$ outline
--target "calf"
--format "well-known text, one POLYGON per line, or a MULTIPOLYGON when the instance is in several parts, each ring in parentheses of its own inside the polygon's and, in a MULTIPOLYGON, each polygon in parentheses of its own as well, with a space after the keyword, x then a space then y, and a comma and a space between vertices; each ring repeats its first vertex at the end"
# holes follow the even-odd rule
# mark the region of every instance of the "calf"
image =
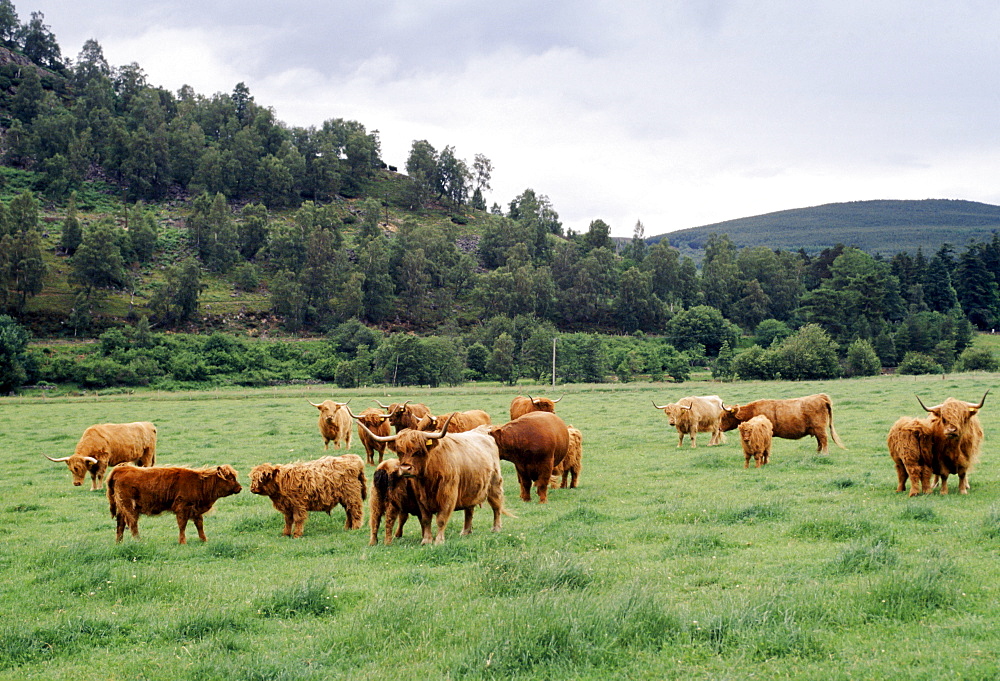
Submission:
POLYGON ((567 427, 569 437, 566 455, 561 462, 555 465, 552 471, 551 488, 567 487, 567 478, 571 476, 569 487, 576 488, 578 479, 582 465, 582 432, 572 426, 567 427))
POLYGON ((765 415, 758 415, 745 422, 740 423, 738 427, 740 435, 742 448, 745 456, 745 468, 748 468, 752 457, 755 461, 755 467, 760 467, 769 463, 771 450, 773 429, 771 421, 765 415))
POLYGON ((348 414, 358 422, 358 434, 366 453, 366 457, 368 465, 375 465, 374 452, 379 451, 379 463, 383 462, 386 443, 375 440, 368 435, 369 432, 382 436, 390 435, 389 415, 375 407, 365 409, 360 415, 355 415, 348 409, 348 414), (362 422, 368 430, 361 427, 362 422))
POLYGON ((111 515, 117 522, 116 541, 121 543, 125 527, 129 528, 133 537, 139 539, 138 521, 139 515, 157 515, 165 511, 174 512, 179 529, 179 544, 186 544, 185 530, 188 519, 194 520, 201 541, 207 541, 204 531, 202 518, 219 498, 239 493, 242 489, 237 479, 237 472, 229 465, 200 469, 177 467, 141 468, 129 464, 116 467, 107 478, 107 495, 111 515))
POLYGON ((898 481, 897 492, 905 491, 906 480, 910 479, 910 489, 909 496, 914 496, 919 493, 928 494, 932 491, 932 478, 936 468, 933 454, 934 436, 934 428, 929 418, 919 419, 903 415, 892 426, 887 437, 887 445, 896 469, 898 481))
POLYGON ((364 472, 364 463, 359 456, 351 454, 335 457, 327 456, 313 461, 274 465, 267 463, 256 466, 251 472, 251 493, 270 497, 275 509, 285 516, 284 536, 302 537, 305 522, 310 511, 322 511, 329 515, 332 509, 339 504, 346 510, 345 530, 360 529, 363 518, 363 500, 367 498, 366 480, 364 472))
POLYGON ((401 469, 399 459, 392 458, 381 462, 374 472, 369 512, 371 532, 370 545, 378 545, 378 532, 381 521, 384 515, 386 524, 385 545, 391 545, 394 537, 401 537, 404 525, 410 515, 419 516, 420 511, 412 478, 406 477, 401 469), (393 531, 397 518, 399 519, 398 529, 393 536, 393 531))

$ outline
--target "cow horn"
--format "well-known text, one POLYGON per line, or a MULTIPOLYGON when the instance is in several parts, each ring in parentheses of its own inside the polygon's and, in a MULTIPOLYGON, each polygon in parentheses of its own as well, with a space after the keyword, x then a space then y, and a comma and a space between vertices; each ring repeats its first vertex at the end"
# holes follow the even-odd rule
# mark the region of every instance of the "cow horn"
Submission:
POLYGON ((84 462, 88 463, 92 465, 98 463, 98 459, 95 458, 90 456, 87 456, 83 458, 84 462))
POLYGON ((439 439, 444 437, 447 433, 448 426, 453 417, 457 412, 452 412, 448 416, 439 432, 426 433, 425 437, 428 439, 439 439))
POLYGON ((389 409, 391 405, 385 405, 376 399, 372 399, 382 408, 385 409, 389 409))
POLYGON ((529 393, 528 397, 530 401, 534 404, 536 402, 536 398, 531 397, 529 393))
POLYGON ((924 410, 930 413, 935 413, 940 409, 940 405, 931 408, 927 408, 919 397, 918 395, 914 395, 924 410))
POLYGON ((559 398, 551 401, 554 403, 557 403, 563 399, 563 397, 561 397, 559 398))
POLYGON ((346 402, 341 403, 339 402, 334 402, 334 404, 342 407, 348 405, 350 401, 350 399, 346 402))
POLYGON ((309 401, 309 405, 310 404, 315 407, 319 408, 323 405, 319 404, 316 404, 309 401))
POLYGON ((46 455, 43 455, 51 461, 56 462, 63 462, 67 461, 70 457, 71 456, 68 456, 60 458, 53 458, 46 455))
POLYGON ((970 408, 973 411, 977 411, 982 408, 983 404, 984 406, 986 396, 989 394, 990 390, 988 388, 987 390, 984 394, 979 404, 975 406, 970 408))
POLYGON ((661 410, 665 408, 669 405, 664 405, 660 406, 655 404, 655 401, 650 400, 655 408, 661 410))
POLYGON ((370 430, 363 422, 359 420, 358 425, 365 430, 372 439, 379 442, 394 442, 397 438, 399 434, 392 435, 388 436, 381 436, 377 435, 370 430))
POLYGON ((693 405, 677 405, 681 407, 680 408, 684 409, 691 410, 693 409, 693 405))
POLYGON ((360 418, 360 416, 353 414, 353 413, 347 405, 347 403, 346 403, 342 406, 345 406, 347 411, 351 418, 356 419, 356 420, 360 418))

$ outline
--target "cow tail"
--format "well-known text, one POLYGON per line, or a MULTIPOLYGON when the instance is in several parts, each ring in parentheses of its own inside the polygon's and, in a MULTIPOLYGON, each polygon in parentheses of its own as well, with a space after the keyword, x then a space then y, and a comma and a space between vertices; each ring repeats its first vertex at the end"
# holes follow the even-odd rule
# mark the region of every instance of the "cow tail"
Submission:
POLYGON ((362 500, 367 500, 367 482, 363 466, 360 470, 358 475, 358 479, 361 485, 361 494, 362 500))
POLYGON ((832 438, 837 445, 842 449, 847 450, 846 446, 842 443, 834 428, 833 418, 832 403, 828 401, 826 406, 828 411, 829 419, 829 425, 830 431, 832 438))
POLYGON ((106 481, 106 489, 110 512, 112 518, 117 518, 117 506, 115 496, 115 479, 114 470, 112 470, 106 481))

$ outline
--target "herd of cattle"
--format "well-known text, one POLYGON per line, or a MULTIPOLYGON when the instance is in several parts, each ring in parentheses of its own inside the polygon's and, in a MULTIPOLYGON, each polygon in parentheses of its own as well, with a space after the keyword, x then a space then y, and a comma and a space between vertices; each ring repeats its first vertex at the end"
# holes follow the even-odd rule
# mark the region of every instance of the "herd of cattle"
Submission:
MULTIPOLYGON (((300 537, 309 511, 329 512, 339 504, 346 512, 345 530, 362 527, 364 502, 369 496, 364 464, 375 466, 369 503, 370 543, 374 546, 384 517, 386 545, 400 535, 410 514, 419 518, 423 543, 442 543, 450 515, 458 509, 466 513, 462 534, 471 532, 474 509, 486 502, 493 511, 493 531, 501 530, 501 515, 513 516, 505 507, 500 460, 510 461, 516 469, 522 501, 528 502, 535 486, 540 504, 547 501, 548 487, 576 487, 582 460, 582 433, 555 414, 556 400, 517 396, 510 404, 510 422, 495 426, 487 413, 479 409, 434 416, 425 405, 402 402, 353 413, 346 402, 327 401, 316 405, 325 449, 350 446, 355 423, 367 460, 353 454, 285 464, 262 463, 250 470, 251 493, 266 496, 285 518, 284 536, 300 537), (387 446, 397 458, 383 458, 387 446), (430 527, 436 517, 437 533, 430 527)), ((98 424, 85 429, 73 455, 49 460, 67 463, 75 485, 81 485, 90 474, 92 491, 100 488, 108 467, 107 494, 111 516, 117 521, 116 540, 120 542, 126 528, 138 539, 138 516, 172 512, 176 516, 181 544, 186 543, 185 530, 188 520, 193 520, 201 540, 206 541, 202 519, 218 499, 241 492, 236 470, 228 465, 199 469, 155 466, 157 429, 150 421, 124 424, 98 424)), ((790 400, 763 399, 727 407, 718 396, 687 397, 661 407, 678 434, 678 448, 687 435, 695 448, 698 433, 711 433, 709 445, 725 443, 725 432, 738 428, 746 467, 753 458, 757 467, 769 463, 772 437, 792 439, 815 436, 819 454, 828 454, 827 430, 838 447, 845 448, 833 426, 832 400, 823 393, 790 400)), ((910 497, 939 485, 945 495, 949 475, 958 475, 960 494, 969 492, 967 473, 978 457, 984 433, 977 417, 989 390, 977 404, 950 398, 935 407, 920 406, 929 414, 924 418, 901 417, 891 428, 886 442, 898 476, 899 493, 910 479, 910 497)))

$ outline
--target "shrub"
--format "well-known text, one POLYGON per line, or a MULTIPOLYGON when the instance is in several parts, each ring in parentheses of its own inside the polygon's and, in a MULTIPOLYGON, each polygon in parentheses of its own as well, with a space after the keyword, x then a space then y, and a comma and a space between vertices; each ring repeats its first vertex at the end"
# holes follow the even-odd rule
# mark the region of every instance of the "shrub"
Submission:
POLYGON ((940 374, 944 373, 944 368, 930 356, 926 354, 909 350, 903 358, 897 369, 898 373, 907 375, 940 374))
POLYGON ((967 347, 960 355, 954 368, 957 371, 980 371, 995 372, 1000 370, 1000 363, 990 350, 986 348, 967 347))
POLYGON ((848 376, 870 376, 877 375, 881 368, 881 362, 871 342, 860 338, 852 342, 847 351, 847 361, 846 372, 848 376))

